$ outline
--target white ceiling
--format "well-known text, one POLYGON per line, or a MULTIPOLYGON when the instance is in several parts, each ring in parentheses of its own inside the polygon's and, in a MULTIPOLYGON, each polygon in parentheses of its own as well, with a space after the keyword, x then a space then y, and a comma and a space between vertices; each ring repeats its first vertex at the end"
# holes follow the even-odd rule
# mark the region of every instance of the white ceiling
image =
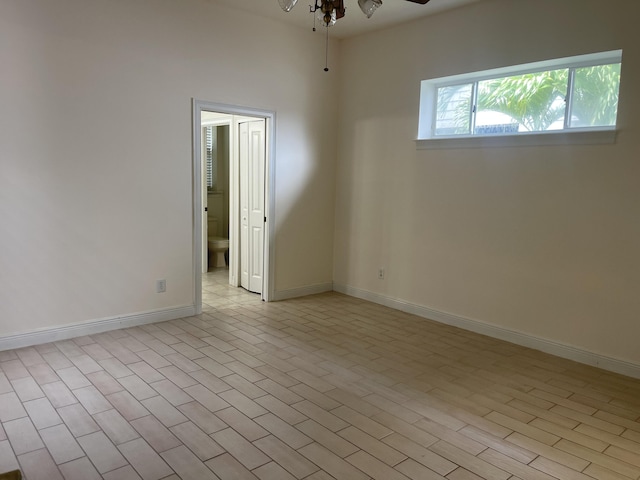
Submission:
MULTIPOLYGON (((345 0, 346 16, 336 22, 336 26, 330 27, 330 35, 337 38, 344 38, 397 24, 424 16, 476 2, 481 0, 430 0, 428 4, 422 5, 403 0, 383 0, 383 4, 369 20, 361 11, 356 0, 345 0)), ((313 17, 309 10, 309 5, 315 0, 299 0, 295 7, 289 12, 285 12, 281 9, 277 0, 205 0, 211 3, 215 3, 251 12, 257 15, 294 25, 311 30, 313 26, 313 17)))

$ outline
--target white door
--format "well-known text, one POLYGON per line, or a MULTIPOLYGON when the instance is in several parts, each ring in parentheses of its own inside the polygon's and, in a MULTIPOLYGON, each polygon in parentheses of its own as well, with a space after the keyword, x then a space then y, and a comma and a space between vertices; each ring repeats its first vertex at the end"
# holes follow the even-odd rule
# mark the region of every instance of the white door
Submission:
POLYGON ((207 151, 206 153, 207 130, 204 126, 201 129, 201 160, 202 198, 202 260, 202 273, 206 273, 208 270, 208 207, 207 202, 208 198, 207 193, 207 164, 206 159, 207 151))
POLYGON ((241 286, 251 292, 262 293, 265 208, 265 194, 264 190, 265 180, 265 119, 259 119, 240 123, 239 128, 240 197, 240 256, 241 286))

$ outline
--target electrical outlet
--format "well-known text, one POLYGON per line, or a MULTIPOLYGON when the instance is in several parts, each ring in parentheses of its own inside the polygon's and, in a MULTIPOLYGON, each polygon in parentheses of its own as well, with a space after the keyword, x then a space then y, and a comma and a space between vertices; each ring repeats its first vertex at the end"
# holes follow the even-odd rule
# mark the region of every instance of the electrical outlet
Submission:
POLYGON ((378 279, 384 279, 385 273, 383 266, 378 269, 378 279))
POLYGON ((166 279, 156 280, 156 292, 158 293, 162 293, 166 292, 166 279))

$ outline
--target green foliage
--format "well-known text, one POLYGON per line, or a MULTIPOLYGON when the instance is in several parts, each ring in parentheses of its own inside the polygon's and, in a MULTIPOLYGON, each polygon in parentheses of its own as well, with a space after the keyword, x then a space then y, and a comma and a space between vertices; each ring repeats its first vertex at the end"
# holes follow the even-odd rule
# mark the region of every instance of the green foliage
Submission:
MULTIPOLYGON (((564 119, 570 70, 560 69, 487 80, 478 82, 477 112, 492 111, 507 115, 527 131, 545 131, 555 123, 564 119)), ((580 68, 575 69, 570 127, 581 127, 615 125, 617 112, 619 83, 620 79, 620 63, 580 68)), ((439 88, 438 107, 438 115, 447 115, 450 120, 454 120, 458 131, 469 133, 469 114, 471 107, 470 90, 467 96, 467 92, 471 84, 439 88)))
POLYGON ((619 92, 619 87, 621 64, 612 64, 610 65, 598 66, 576 69, 574 86, 572 115, 576 120, 572 122, 572 126, 591 126, 614 125, 616 121, 619 92))
POLYGON ((537 131, 546 130, 551 124, 564 116, 566 90, 567 88, 568 70, 564 69, 509 77, 479 82, 478 89, 478 111, 491 110, 508 115, 530 131, 537 131))

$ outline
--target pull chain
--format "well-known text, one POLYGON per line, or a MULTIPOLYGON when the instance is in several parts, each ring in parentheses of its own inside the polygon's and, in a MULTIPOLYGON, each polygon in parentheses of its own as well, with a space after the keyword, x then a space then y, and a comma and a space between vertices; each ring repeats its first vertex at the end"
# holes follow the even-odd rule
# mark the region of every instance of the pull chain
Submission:
POLYGON ((325 26, 326 30, 326 37, 325 56, 325 66, 324 71, 327 72, 329 71, 328 64, 328 58, 329 38, 329 30, 328 26, 325 26))

